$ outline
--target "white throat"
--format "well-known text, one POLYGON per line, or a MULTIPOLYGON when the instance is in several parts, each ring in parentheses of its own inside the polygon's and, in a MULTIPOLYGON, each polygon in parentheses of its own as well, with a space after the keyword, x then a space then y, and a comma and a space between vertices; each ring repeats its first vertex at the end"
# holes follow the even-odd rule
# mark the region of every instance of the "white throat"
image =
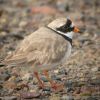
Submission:
POLYGON ((74 34, 74 32, 69 32, 64 34, 66 35, 66 36, 72 39, 74 34))
POLYGON ((72 39, 74 34, 74 32, 69 32, 65 33, 58 31, 59 33, 64 35, 72 39))

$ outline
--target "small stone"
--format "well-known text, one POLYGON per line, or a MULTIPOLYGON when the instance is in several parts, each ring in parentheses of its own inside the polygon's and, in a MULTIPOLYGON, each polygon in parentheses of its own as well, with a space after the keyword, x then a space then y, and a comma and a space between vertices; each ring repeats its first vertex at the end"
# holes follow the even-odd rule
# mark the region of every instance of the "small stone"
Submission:
POLYGON ((91 93, 86 91, 86 92, 80 94, 80 96, 84 96, 82 97, 87 96, 85 97, 91 96, 91 93))
POLYGON ((30 73, 25 74, 22 78, 22 80, 24 80, 28 81, 29 80, 31 76, 30 73))
POLYGON ((54 80, 61 81, 61 78, 56 76, 57 75, 54 75, 50 77, 54 80))
POLYGON ((4 67, 4 64, 0 63, 0 67, 4 67))
POLYGON ((81 88, 79 87, 77 87, 74 92, 74 94, 80 94, 81 90, 80 92, 81 88))
POLYGON ((56 94, 52 94, 49 98, 49 100, 60 100, 60 95, 56 94))
POLYGON ((26 21, 22 21, 19 23, 19 27, 23 27, 28 24, 27 23, 26 21))
POLYGON ((25 99, 29 99, 36 98, 40 96, 40 93, 28 92, 23 93, 21 94, 21 98, 25 99))
POLYGON ((7 89, 15 89, 16 87, 16 83, 12 81, 7 81, 2 85, 7 89))
POLYGON ((38 84, 38 80, 36 78, 33 78, 32 82, 33 80, 33 85, 34 85, 38 84))
POLYGON ((2 31, 1 33, 0 31, 0 36, 6 36, 8 34, 4 31, 2 31))
POLYGON ((17 100, 17 97, 15 96, 9 96, 5 97, 1 97, 3 98, 1 99, 0 100, 17 100))
POLYGON ((72 87, 67 87, 67 92, 71 92, 74 91, 72 87))
POLYGON ((98 71, 100 71, 100 67, 98 67, 98 71))
POLYGON ((50 87, 46 87, 42 90, 45 91, 50 91, 51 90, 50 87))
POLYGON ((86 98, 88 99, 86 100, 99 100, 95 97, 90 96, 86 98))
POLYGON ((47 86, 45 86, 45 88, 40 91, 40 92, 42 96, 46 96, 51 94, 51 88, 47 86))
POLYGON ((31 10, 32 13, 36 13, 49 14, 53 14, 58 12, 55 8, 47 6, 42 6, 44 7, 40 6, 42 7, 33 7, 31 10))
POLYGON ((21 82, 23 80, 19 77, 18 76, 15 80, 16 83, 21 82))
POLYGON ((95 72, 98 71, 98 67, 93 67, 95 68, 90 69, 95 72))
POLYGON ((74 100, 73 96, 69 95, 63 95, 61 99, 62 100, 74 100))
POLYGON ((69 92, 73 91, 72 82, 70 81, 66 82, 64 84, 65 88, 66 86, 67 92, 69 92))
POLYGON ((66 86, 64 87, 72 87, 72 81, 65 81, 64 85, 66 86))
POLYGON ((0 0, 0 4, 3 4, 5 1, 6 0, 0 0))
POLYGON ((9 79, 10 77, 11 76, 7 73, 2 73, 4 74, 0 74, 0 80, 5 81, 9 79))
POLYGON ((41 80, 44 82, 48 82, 47 78, 43 76, 42 75, 41 80))
POLYGON ((58 74, 59 72, 58 68, 57 70, 54 70, 54 73, 58 74))
POLYGON ((60 69, 59 72, 59 74, 63 74, 67 75, 67 73, 65 69, 60 69))
POLYGON ((100 80, 98 79, 96 79, 90 82, 92 83, 89 84, 94 85, 98 85, 99 87, 100 83, 100 80))
POLYGON ((43 93, 41 94, 46 95, 50 95, 51 93, 51 91, 43 91, 43 93))

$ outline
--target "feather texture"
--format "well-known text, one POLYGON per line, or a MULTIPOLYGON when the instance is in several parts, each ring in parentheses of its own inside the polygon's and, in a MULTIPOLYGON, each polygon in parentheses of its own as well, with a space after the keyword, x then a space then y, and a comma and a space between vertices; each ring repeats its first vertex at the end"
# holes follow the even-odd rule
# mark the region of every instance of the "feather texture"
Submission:
POLYGON ((69 46, 71 44, 67 41, 61 36, 57 34, 51 30, 45 27, 43 27, 34 32, 30 35, 26 37, 25 38, 18 46, 15 52, 14 52, 10 55, 8 55, 8 58, 7 56, 4 62, 9 65, 13 64, 17 66, 17 65, 21 65, 26 63, 35 69, 40 68, 37 66, 41 66, 42 70, 43 68, 48 67, 47 69, 49 68, 48 66, 54 67, 55 64, 57 66, 58 63, 62 62, 62 59, 67 55, 70 53, 71 49, 69 50, 69 46), (44 64, 45 66, 46 67, 42 67, 44 64), (68 49, 69 51, 68 53, 68 49))

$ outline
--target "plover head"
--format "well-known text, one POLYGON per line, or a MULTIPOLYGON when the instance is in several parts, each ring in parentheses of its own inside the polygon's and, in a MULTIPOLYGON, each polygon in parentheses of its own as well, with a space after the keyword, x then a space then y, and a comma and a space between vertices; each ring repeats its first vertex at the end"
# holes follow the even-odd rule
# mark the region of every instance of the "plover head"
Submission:
POLYGON ((61 18, 57 19, 50 23, 48 26, 53 29, 57 31, 62 34, 66 35, 67 37, 72 38, 74 33, 80 33, 80 31, 69 18, 65 19, 67 18, 61 18))

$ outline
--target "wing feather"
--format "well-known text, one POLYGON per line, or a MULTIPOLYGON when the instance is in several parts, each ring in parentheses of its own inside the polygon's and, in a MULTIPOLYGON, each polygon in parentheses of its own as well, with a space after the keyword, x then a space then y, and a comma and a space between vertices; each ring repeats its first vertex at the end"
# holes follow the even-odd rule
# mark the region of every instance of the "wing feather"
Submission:
POLYGON ((6 62, 16 63, 16 65, 19 63, 27 62, 28 63, 32 63, 36 65, 43 64, 50 64, 58 62, 64 57, 66 52, 68 48, 68 43, 63 37, 59 35, 54 33, 54 32, 49 30, 48 32, 48 29, 43 27, 43 28, 40 29, 30 35, 23 40, 18 47, 14 53, 8 57, 7 58, 5 61, 6 62))

